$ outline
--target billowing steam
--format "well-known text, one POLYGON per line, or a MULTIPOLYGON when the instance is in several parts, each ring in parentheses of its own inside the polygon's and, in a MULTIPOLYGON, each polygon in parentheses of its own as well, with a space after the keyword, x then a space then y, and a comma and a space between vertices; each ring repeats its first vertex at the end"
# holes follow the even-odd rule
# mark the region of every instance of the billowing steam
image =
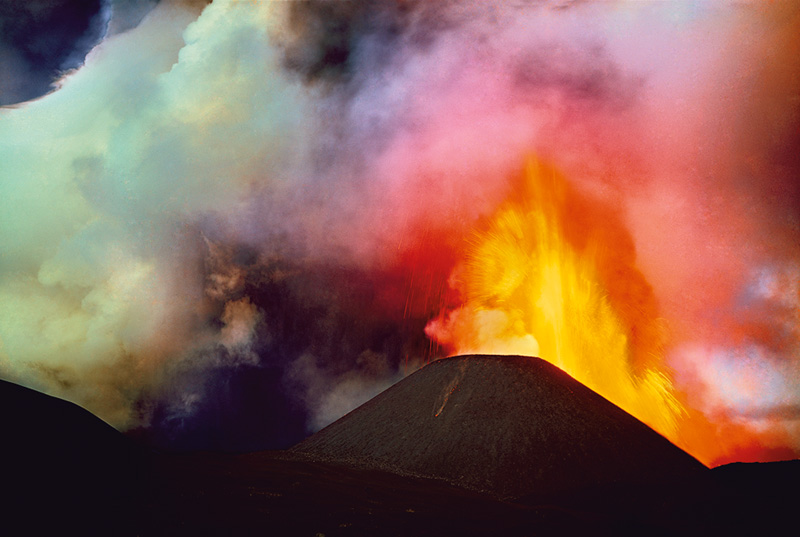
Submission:
POLYGON ((674 439, 707 463, 797 456, 800 451, 800 43, 800 5, 795 2, 426 2, 422 1, 290 2, 160 2, 146 15, 131 7, 78 69, 67 74, 49 96, 0 112, 0 375, 79 402, 117 427, 173 447, 248 449, 288 446, 447 350, 448 343, 426 326, 465 304, 458 283, 466 249, 507 200, 519 195, 518 176, 532 155, 554 165, 583 199, 594 200, 618 230, 620 252, 648 304, 625 315, 648 316, 646 326, 662 326, 659 365, 685 409, 674 439))

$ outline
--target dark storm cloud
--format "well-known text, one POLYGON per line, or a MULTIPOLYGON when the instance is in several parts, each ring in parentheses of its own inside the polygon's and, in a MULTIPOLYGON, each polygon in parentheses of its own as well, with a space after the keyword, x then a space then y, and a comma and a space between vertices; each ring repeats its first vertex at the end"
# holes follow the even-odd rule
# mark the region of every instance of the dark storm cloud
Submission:
POLYGON ((86 54, 105 34, 108 15, 108 5, 102 0, 0 0, 0 92, 0 105, 14 104, 41 96, 53 89, 52 85, 62 72, 81 66, 86 54))

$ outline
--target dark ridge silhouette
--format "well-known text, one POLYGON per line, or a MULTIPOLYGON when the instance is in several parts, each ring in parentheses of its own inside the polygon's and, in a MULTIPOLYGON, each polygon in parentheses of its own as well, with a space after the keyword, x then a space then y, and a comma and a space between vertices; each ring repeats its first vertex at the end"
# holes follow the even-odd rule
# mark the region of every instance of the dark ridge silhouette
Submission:
POLYGON ((433 479, 361 456, 359 465, 299 450, 243 454, 142 452, 113 429, 78 406, 0 380, 0 453, 3 466, 0 481, 0 535, 194 536, 199 535, 305 535, 460 536, 669 535, 680 536, 781 534, 795 522, 800 461, 758 464, 735 464, 708 470, 631 417, 554 368, 535 359, 470 357, 433 363, 343 419, 344 423, 361 414, 366 431, 352 430, 357 440, 340 439, 338 450, 346 449, 352 462, 373 433, 385 441, 391 434, 379 432, 390 417, 386 404, 401 417, 393 445, 406 460, 431 471, 433 479), (423 460, 418 453, 438 452, 445 470, 452 471, 453 460, 464 465, 460 478, 496 475, 505 482, 527 484, 521 496, 508 500, 446 482, 432 457, 423 460), (415 408, 448 421, 432 426, 453 435, 456 442, 415 428, 426 421, 415 408), (531 477, 542 461, 554 465, 575 488, 563 488, 552 466, 531 477), (428 450, 409 449, 415 438, 428 450), (535 439, 525 444, 518 439, 524 433, 535 439), (410 379, 419 393, 405 391, 410 379), (576 464, 584 474, 561 465, 576 464), (543 488, 527 489, 532 480, 543 488), (534 401, 520 407, 525 396, 534 401), (608 444, 618 446, 610 455, 608 444))
POLYGON ((488 492, 501 497, 546 496, 572 490, 606 486, 669 483, 707 474, 707 468, 637 419, 545 361, 536 358, 512 356, 462 356, 433 362, 291 449, 292 454, 314 460, 338 462, 357 467, 378 469, 407 475, 443 479, 458 486, 488 492))
POLYGON ((119 526, 119 520, 130 518, 131 502, 138 495, 141 454, 138 448, 112 427, 77 405, 0 379, 0 460, 3 466, 0 482, 0 502, 3 506, 3 522, 14 527, 9 518, 21 525, 19 534, 43 534, 52 530, 64 535, 76 531, 86 534, 99 534, 112 527, 115 535, 127 535, 134 531, 119 526))

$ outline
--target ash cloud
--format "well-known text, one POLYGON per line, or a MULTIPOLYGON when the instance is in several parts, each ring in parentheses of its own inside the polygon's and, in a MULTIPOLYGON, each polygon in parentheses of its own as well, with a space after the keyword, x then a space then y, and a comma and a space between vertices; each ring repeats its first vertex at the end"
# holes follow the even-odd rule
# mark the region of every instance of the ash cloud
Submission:
MULTIPOLYGON (((754 384, 752 400, 733 401, 714 373, 748 355, 762 369, 783 379, 786 396, 773 401, 777 409, 796 406, 797 337, 798 205, 797 4, 679 3, 290 2, 160 2, 153 7, 119 0, 106 39, 46 97, 0 114, 0 371, 4 376, 77 401, 121 429, 131 429, 160 445, 246 449, 287 446, 442 351, 424 334, 424 326, 455 299, 448 283, 464 239, 513 192, 513 177, 532 153, 551 161, 581 190, 615 207, 633 237, 638 267, 650 283, 671 335, 666 357, 688 402, 706 416, 769 415, 770 384, 754 384)), ((751 433, 768 445, 770 431, 792 450, 800 447, 798 431, 777 419, 751 433)))
POLYGON ((111 5, 112 11, 107 30, 107 36, 112 36, 136 27, 153 8, 159 3, 158 0, 112 0, 111 5))

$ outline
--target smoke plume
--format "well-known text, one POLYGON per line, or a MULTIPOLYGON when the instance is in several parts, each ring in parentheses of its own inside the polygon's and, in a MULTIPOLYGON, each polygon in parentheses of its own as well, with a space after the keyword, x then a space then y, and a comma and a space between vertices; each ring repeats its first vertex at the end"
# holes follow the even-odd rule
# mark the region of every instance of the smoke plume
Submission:
POLYGON ((800 156, 800 6, 795 2, 436 2, 377 0, 367 2, 215 0, 208 2, 117 2, 104 39, 45 96, 0 112, 0 375, 77 402, 116 426, 164 446, 233 449, 286 448, 449 348, 427 325, 465 304, 457 283, 466 248, 506 202, 520 196, 518 177, 532 155, 552 164, 590 206, 567 220, 581 226, 601 214, 616 236, 636 290, 614 286, 611 298, 646 297, 626 310, 628 318, 648 317, 643 326, 662 327, 659 366, 686 410, 674 440, 707 463, 784 458, 800 452, 800 156))

